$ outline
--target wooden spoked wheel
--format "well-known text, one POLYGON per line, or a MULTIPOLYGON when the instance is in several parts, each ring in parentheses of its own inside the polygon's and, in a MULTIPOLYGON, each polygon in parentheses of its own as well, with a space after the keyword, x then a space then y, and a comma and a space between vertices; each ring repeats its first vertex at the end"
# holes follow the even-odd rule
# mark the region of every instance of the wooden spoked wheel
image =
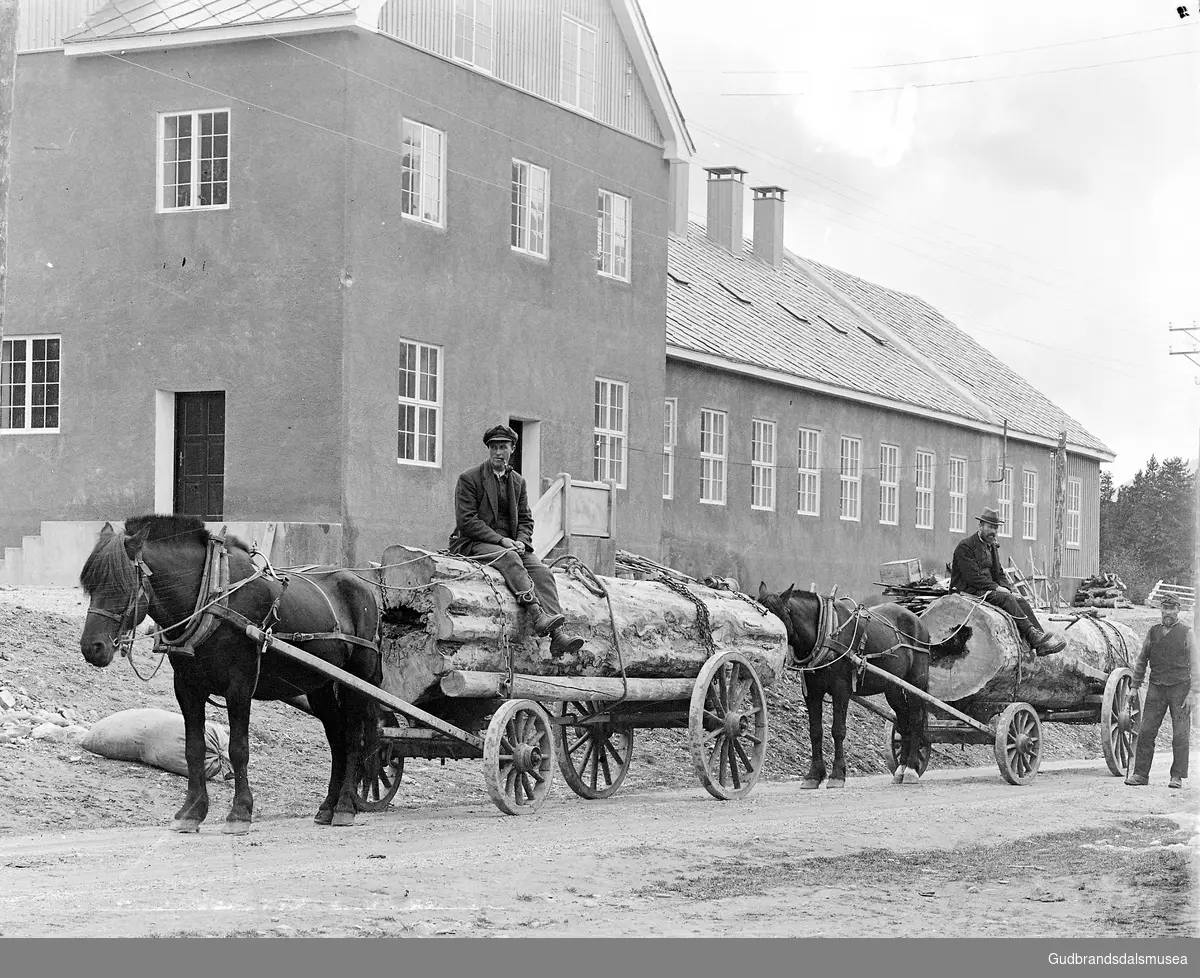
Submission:
POLYGON ((1129 698, 1132 684, 1132 673, 1130 669, 1122 667, 1111 672, 1105 685, 1100 715, 1100 726, 1103 754, 1109 770, 1114 776, 1125 777, 1131 763, 1141 714, 1140 699, 1135 696, 1131 705, 1129 698))
POLYGON ((484 776, 490 797, 502 812, 512 815, 533 814, 543 804, 551 786, 555 762, 554 738, 551 721, 542 707, 532 700, 508 700, 498 709, 489 723, 484 744, 484 776))
MULTIPOLYGON (((894 721, 889 721, 885 731, 885 752, 884 756, 885 764, 889 772, 894 774, 900 763, 900 755, 902 744, 900 735, 896 728, 894 721)), ((923 776, 928 766, 931 753, 931 745, 927 740, 918 755, 918 775, 923 776)))
POLYGON ((994 755, 1002 775, 1010 784, 1023 785, 1032 781, 1039 768, 1042 742, 1040 717, 1032 706, 1023 702, 1009 705, 1000 715, 996 722, 994 745, 994 755))
POLYGON ((690 748, 695 771, 708 793, 722 801, 744 796, 753 788, 761 771, 768 741, 768 724, 766 702, 761 682, 746 658, 735 652, 726 652, 707 661, 702 668, 691 696, 688 727, 690 748))
MULTIPOLYGON (((396 794, 403 776, 404 756, 398 752, 396 743, 390 739, 380 737, 374 750, 363 755, 361 768, 355 790, 356 800, 359 810, 366 812, 377 812, 386 810, 396 794)), ((380 727, 393 727, 398 724, 395 715, 389 711, 381 710, 380 727)))
POLYGON ((605 711, 605 706, 587 702, 563 702, 558 716, 582 721, 576 724, 555 724, 556 751, 559 769, 567 783, 578 796, 591 800, 610 797, 619 789, 628 771, 633 750, 634 734, 633 728, 624 727, 618 728, 609 723, 588 723, 582 722, 605 711))

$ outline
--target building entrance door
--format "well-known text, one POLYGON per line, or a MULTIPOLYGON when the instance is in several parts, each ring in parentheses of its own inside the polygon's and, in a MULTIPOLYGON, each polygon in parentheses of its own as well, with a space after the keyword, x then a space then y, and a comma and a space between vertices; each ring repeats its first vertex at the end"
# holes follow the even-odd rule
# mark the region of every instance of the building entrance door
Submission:
POLYGON ((224 456, 225 438, 225 394, 222 390, 221 391, 181 392, 175 395, 175 442, 174 513, 197 516, 207 521, 223 519, 224 456))

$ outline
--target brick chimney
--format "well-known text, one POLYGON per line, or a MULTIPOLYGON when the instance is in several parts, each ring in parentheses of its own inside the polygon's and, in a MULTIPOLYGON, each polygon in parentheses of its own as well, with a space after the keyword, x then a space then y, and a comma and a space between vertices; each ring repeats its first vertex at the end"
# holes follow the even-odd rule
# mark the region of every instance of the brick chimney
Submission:
POLYGON ((743 238, 743 206, 744 184, 741 176, 748 171, 735 167, 712 167, 705 170, 709 174, 707 186, 707 235, 710 240, 736 256, 741 255, 743 238))
POLYGON ((755 257, 777 268, 781 266, 783 253, 784 203, 785 188, 774 186, 751 187, 753 195, 753 252, 755 257))

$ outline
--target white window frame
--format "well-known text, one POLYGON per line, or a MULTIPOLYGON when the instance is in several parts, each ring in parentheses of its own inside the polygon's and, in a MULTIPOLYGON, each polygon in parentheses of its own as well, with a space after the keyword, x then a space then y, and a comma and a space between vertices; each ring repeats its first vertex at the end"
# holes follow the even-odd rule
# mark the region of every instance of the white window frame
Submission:
POLYGON ((7 335, 0 343, 0 426, 0 435, 56 434, 61 432, 62 400, 62 338, 59 334, 7 335), (5 426, 3 415, 14 407, 10 393, 20 386, 23 414, 22 427, 11 426, 11 413, 5 426), (58 342, 58 357, 54 360, 44 359, 39 361, 34 359, 34 348, 37 342, 58 342), (44 410, 51 407, 57 412, 56 424, 33 427, 33 414, 39 407, 44 410), (55 380, 34 381, 35 363, 55 363, 55 380), (13 379, 16 343, 25 343, 21 363, 23 378, 18 385, 13 379), (35 388, 43 388, 43 405, 34 405, 35 388), (7 347, 11 352, 13 367, 5 369, 4 351, 7 347), (54 388, 54 399, 52 404, 46 402, 50 387, 54 388))
POLYGON ((631 199, 600 187, 598 191, 597 234, 597 272, 602 276, 626 282, 630 282, 631 256, 631 199), (619 253, 618 244, 623 248, 623 254, 619 253))
POLYGON ((761 419, 752 419, 751 496, 751 506, 752 510, 775 511, 775 438, 776 426, 775 422, 761 419))
POLYGON ((676 398, 665 398, 664 404, 663 487, 663 499, 674 499, 675 463, 675 453, 678 435, 678 402, 676 398))
POLYGON ((840 520, 861 522, 861 483, 862 461, 862 439, 842 436, 840 440, 839 455, 839 473, 840 483, 839 502, 840 520))
POLYGON ((510 245, 512 250, 543 259, 548 258, 549 169, 515 158, 512 161, 512 177, 510 211, 510 245))
POLYGON ((587 115, 594 116, 597 84, 598 34, 596 30, 583 22, 564 14, 562 19, 560 53, 560 103, 587 115), (590 43, 590 52, 584 49, 585 39, 590 43), (590 66, 585 62, 590 59, 590 66))
POLYGON ((401 212, 404 219, 439 228, 446 227, 446 156, 447 142, 446 133, 424 123, 404 117, 401 126, 401 212), (410 183, 416 178, 421 186, 415 191, 405 188, 406 178, 410 183), (436 205, 436 215, 430 216, 431 204, 436 205), (409 144, 415 148, 412 155, 407 150, 409 144), (430 141, 436 141, 436 148, 430 148, 430 141), (415 156, 417 161, 415 165, 409 161, 415 156), (415 212, 412 207, 414 200, 416 204, 415 212))
POLYGON ((934 501, 934 475, 936 460, 934 453, 917 449, 915 456, 914 476, 915 500, 914 525, 919 529, 932 529, 934 525, 935 510, 934 501))
POLYGON ((399 360, 398 371, 397 464, 431 468, 442 468, 442 438, 444 374, 444 351, 442 347, 410 339, 400 338, 399 355, 412 354, 413 360, 399 360), (412 438, 412 458, 402 454, 399 439, 403 433, 412 438), (401 427, 399 412, 407 408, 412 411, 413 426, 411 430, 401 427), (432 446, 432 458, 420 456, 430 454, 422 445, 432 446), (431 377, 433 388, 431 397, 428 385, 431 377), (426 368, 432 355, 432 371, 426 368), (432 424, 424 423, 430 419, 432 424))
POLYGON ((881 443, 879 457, 879 523, 886 525, 898 525, 899 505, 899 477, 900 451, 898 446, 881 443))
POLYGON ((797 449, 797 515, 802 515, 819 517, 821 500, 821 473, 820 466, 821 434, 819 430, 802 427, 798 427, 797 449), (804 504, 811 497, 812 509, 804 509, 804 504))
POLYGON ((494 6, 492 0, 454 0, 453 56, 457 60, 468 64, 492 75, 494 41, 494 6))
POLYGON ((1067 478, 1066 521, 1064 532, 1065 546, 1077 549, 1081 548, 1081 520, 1082 480, 1077 478, 1067 478))
POLYGON ((593 476, 596 481, 613 481, 618 488, 626 488, 628 427, 628 386, 625 382, 597 377, 594 384, 594 431, 593 476))
POLYGON ((967 459, 960 457, 951 456, 949 460, 949 490, 950 514, 949 531, 954 532, 966 532, 967 459))
POLYGON ((1002 521, 997 533, 998 537, 1011 538, 1013 534, 1012 491, 1013 483, 1013 467, 1004 467, 1002 479, 999 485, 997 500, 998 515, 1002 521))
POLYGON ((711 409, 702 409, 700 423, 700 450, 701 464, 700 503, 708 505, 726 505, 727 412, 711 409))
MULTIPOLYGON (((231 109, 219 108, 163 112, 157 115, 156 186, 156 212, 162 214, 225 210, 230 209, 231 172, 230 174, 232 127, 231 109), (189 204, 168 204, 163 200, 168 187, 179 187, 180 183, 167 184, 165 178, 167 165, 176 166, 181 160, 167 162, 166 133, 167 119, 190 117, 191 129, 188 163, 190 169, 188 182, 189 204), (215 141, 221 137, 215 133, 208 137, 201 135, 201 118, 208 115, 214 118, 220 115, 225 116, 225 154, 223 158, 214 154, 207 158, 214 163, 223 159, 225 167, 224 175, 225 199, 223 203, 199 204, 203 182, 201 177, 205 148, 204 141, 208 139, 215 141)), ((208 181, 214 185, 220 181, 208 181)))
POLYGON ((1037 478, 1038 474, 1036 470, 1023 469, 1022 527, 1022 540, 1036 540, 1037 526, 1037 478))

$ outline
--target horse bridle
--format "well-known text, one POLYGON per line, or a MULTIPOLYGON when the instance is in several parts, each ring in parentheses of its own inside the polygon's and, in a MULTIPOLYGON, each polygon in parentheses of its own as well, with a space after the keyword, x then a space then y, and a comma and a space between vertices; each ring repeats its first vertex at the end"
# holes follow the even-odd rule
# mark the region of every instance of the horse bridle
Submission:
POLYGON ((113 649, 124 657, 128 657, 133 646, 137 624, 137 608, 141 600, 145 597, 148 613, 151 597, 148 582, 153 573, 140 557, 135 563, 137 575, 137 585, 132 591, 128 602, 121 615, 99 608, 88 607, 87 615, 96 615, 116 622, 119 630, 112 640, 113 649), (131 623, 125 628, 127 618, 131 623))

